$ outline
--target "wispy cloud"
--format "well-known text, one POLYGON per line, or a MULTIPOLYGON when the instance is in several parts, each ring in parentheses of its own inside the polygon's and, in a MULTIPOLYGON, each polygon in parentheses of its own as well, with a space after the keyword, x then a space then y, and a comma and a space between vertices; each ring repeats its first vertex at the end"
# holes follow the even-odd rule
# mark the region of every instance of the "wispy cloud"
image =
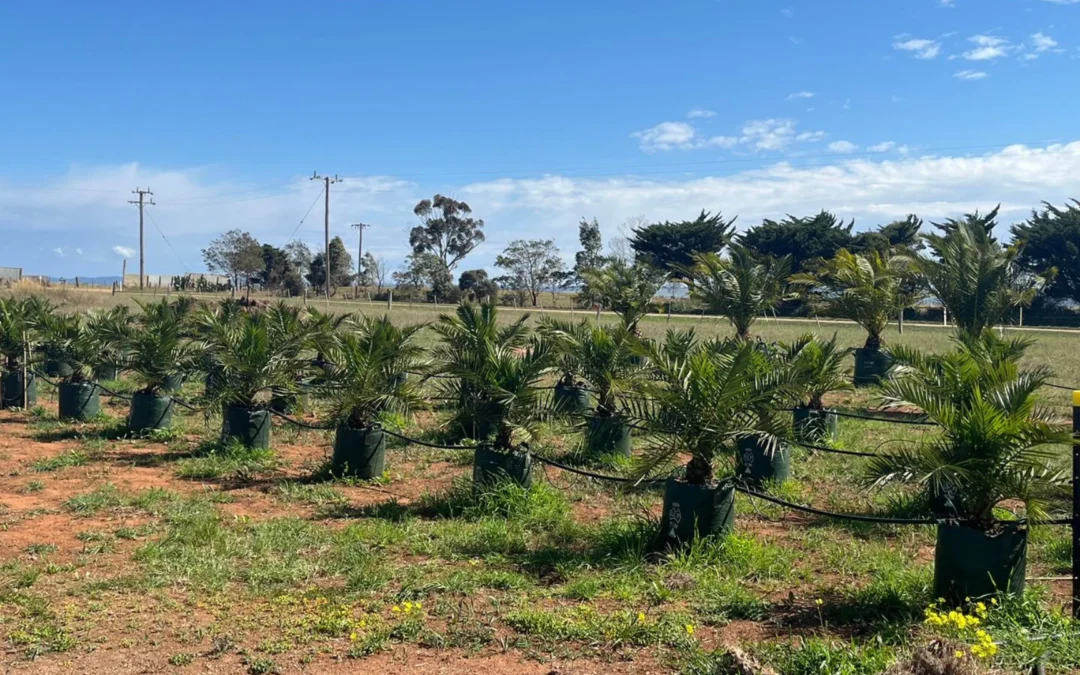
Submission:
POLYGON ((813 98, 816 94, 814 92, 806 91, 801 91, 790 94, 787 98, 787 100, 804 100, 813 98))
POLYGON ((963 80, 980 80, 989 77, 988 73, 981 71, 977 71, 969 69, 964 69, 953 74, 955 78, 963 80))
POLYGON ((916 58, 925 60, 937 58, 941 51, 941 44, 937 40, 912 38, 892 43, 894 49, 913 53, 916 58))
POLYGON ((1044 52, 1058 46, 1058 42, 1051 37, 1046 35, 1041 32, 1037 32, 1031 36, 1034 49, 1037 52, 1044 52))
POLYGON ((136 251, 131 248, 118 245, 113 246, 111 250, 118 256, 126 259, 134 257, 136 251))
POLYGON ((704 118, 710 118, 717 115, 714 111, 698 107, 696 107, 687 112, 687 118, 691 119, 704 118))
POLYGON ((637 139, 641 149, 646 152, 677 150, 689 150, 713 147, 728 148, 743 146, 758 151, 772 151, 784 149, 795 142, 811 142, 823 139, 826 135, 824 131, 814 131, 798 132, 796 120, 784 118, 761 119, 745 122, 738 135, 703 135, 693 125, 683 122, 663 122, 650 128, 632 133, 631 137, 637 139))
POLYGON ((858 146, 851 142, 844 140, 839 140, 828 144, 827 148, 830 152, 844 154, 851 153, 857 150, 858 146))
POLYGON ((996 60, 1007 55, 1013 48, 1007 39, 995 36, 981 34, 970 37, 968 40, 976 46, 972 49, 963 53, 962 57, 967 60, 978 61, 996 60))
POLYGON ((883 152, 888 152, 896 148, 897 144, 893 141, 886 141, 874 145, 868 146, 867 149, 870 152, 880 153, 883 152))
POLYGON ((58 257, 64 257, 65 255, 63 250, 61 247, 57 247, 52 249, 52 252, 58 257))

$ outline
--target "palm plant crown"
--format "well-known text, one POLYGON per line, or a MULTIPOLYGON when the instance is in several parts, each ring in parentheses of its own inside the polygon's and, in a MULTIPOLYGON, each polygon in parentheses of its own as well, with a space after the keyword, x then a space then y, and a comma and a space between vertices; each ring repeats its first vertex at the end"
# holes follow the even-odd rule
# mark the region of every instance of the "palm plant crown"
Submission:
POLYGON ((40 336, 44 318, 54 312, 50 301, 34 297, 30 297, 21 300, 13 298, 0 298, 0 356, 4 356, 6 369, 12 371, 21 367, 27 359, 27 354, 32 351, 34 343, 40 336))
POLYGON ((913 256, 908 259, 937 299, 942 302, 959 329, 971 336, 978 336, 984 328, 999 324, 1013 308, 1030 303, 1053 275, 1054 269, 1042 275, 1032 275, 1016 263, 1023 243, 1003 247, 992 235, 997 209, 985 216, 975 214, 937 226, 941 233, 923 235, 933 256, 913 256))
POLYGON ((727 318, 735 328, 737 337, 744 340, 749 339, 751 326, 756 319, 775 307, 784 297, 786 279, 790 273, 791 263, 789 255, 779 259, 766 256, 758 256, 746 247, 739 245, 731 245, 726 258, 713 253, 695 254, 695 266, 681 270, 691 298, 704 304, 708 310, 727 318))
POLYGON ((408 415, 425 406, 425 398, 418 384, 404 376, 407 372, 421 370, 425 364, 424 349, 415 341, 424 324, 397 327, 387 318, 367 317, 345 323, 341 330, 330 334, 324 342, 327 362, 320 388, 331 406, 330 414, 340 424, 356 429, 368 427, 380 412, 393 412, 408 415))
POLYGON ((107 363, 103 357, 102 332, 93 328, 94 315, 74 314, 53 314, 45 316, 42 327, 45 338, 45 348, 49 357, 68 364, 73 372, 65 378, 69 383, 88 382, 93 381, 94 369, 107 363))
POLYGON ((855 321, 868 333, 864 347, 870 351, 878 351, 883 343, 882 335, 890 320, 915 303, 919 294, 913 283, 907 256, 895 256, 875 249, 858 255, 841 248, 834 258, 824 261, 816 271, 793 276, 792 282, 807 288, 810 302, 815 311, 825 310, 834 315, 855 321))
POLYGON ((604 414, 614 414, 619 396, 633 390, 644 371, 635 355, 634 347, 638 341, 630 329, 623 325, 611 326, 591 323, 585 320, 579 323, 547 321, 542 324, 541 332, 553 342, 561 364, 565 363, 563 359, 572 359, 577 372, 585 379, 596 398, 598 411, 604 414))
MULTIPOLYGON (((167 301, 141 305, 143 313, 133 325, 118 331, 110 338, 121 347, 118 364, 134 373, 141 386, 139 392, 147 394, 158 394, 167 389, 171 379, 195 372, 200 364, 202 355, 198 347, 185 337, 185 314, 167 301)), ((109 330, 118 330, 115 325, 109 330)))
POLYGON ((302 318, 300 309, 279 303, 265 310, 231 312, 224 306, 203 309, 197 320, 202 337, 200 343, 219 371, 221 386, 215 388, 211 397, 212 401, 244 407, 254 407, 261 394, 272 389, 290 391, 295 389, 297 377, 308 367, 309 361, 303 357, 305 350, 313 341, 310 324, 302 318))
POLYGON ((597 297, 604 308, 614 312, 619 316, 624 327, 636 334, 638 323, 647 313, 653 298, 667 281, 667 275, 651 267, 640 263, 630 264, 616 258, 603 268, 594 270, 585 270, 581 273, 588 285, 592 294, 597 297))
POLYGON ((988 329, 975 338, 965 335, 956 339, 957 349, 944 355, 926 354, 914 348, 894 348, 890 354, 896 364, 891 378, 883 384, 882 393, 892 404, 915 405, 941 428, 921 440, 912 442, 868 462, 866 480, 878 486, 895 480, 925 485, 933 495, 957 493, 953 502, 958 516, 979 521, 988 527, 992 523, 994 507, 1004 500, 1021 500, 1032 517, 1043 517, 1051 505, 1065 496, 1069 478, 1064 472, 1052 469, 1053 445, 1072 443, 1068 433, 1054 425, 1052 412, 1037 405, 1036 393, 1052 375, 1046 367, 1020 369, 1017 360, 1028 344, 1022 340, 1003 340, 988 329))
POLYGON ((827 341, 812 334, 804 334, 792 343, 781 344, 779 348, 782 359, 795 367, 799 373, 800 403, 814 410, 824 410, 823 398, 828 393, 853 389, 846 365, 848 350, 839 346, 836 333, 827 341))
POLYGON ((774 448, 788 433, 789 423, 774 412, 797 391, 793 368, 768 368, 766 355, 754 344, 740 340, 722 342, 714 341, 696 346, 683 355, 670 354, 657 345, 645 343, 641 346, 661 379, 643 384, 645 398, 633 399, 625 405, 627 417, 662 435, 635 463, 635 475, 644 478, 684 454, 691 455, 684 477, 691 484, 708 484, 715 478, 718 460, 727 459, 728 466, 721 471, 729 476, 734 474, 735 443, 739 438, 755 436, 774 448))

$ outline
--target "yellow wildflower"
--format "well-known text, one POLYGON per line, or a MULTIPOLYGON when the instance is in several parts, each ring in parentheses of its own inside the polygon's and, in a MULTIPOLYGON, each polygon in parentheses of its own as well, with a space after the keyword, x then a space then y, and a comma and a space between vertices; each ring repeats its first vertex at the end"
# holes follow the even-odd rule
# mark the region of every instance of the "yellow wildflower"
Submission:
POLYGON ((823 600, 820 598, 819 598, 815 600, 816 605, 821 606, 823 605, 823 600))
POLYGON ((645 613, 639 612, 637 616, 637 621, 640 623, 645 623, 646 619, 645 613))
POLYGON ((687 634, 692 636, 693 635, 695 630, 693 625, 688 623, 685 627, 687 634))
POLYGON ((350 639, 351 641, 355 641, 358 639, 358 635, 355 631, 350 634, 350 639))
POLYGON ((955 652, 954 653, 955 658, 959 659, 963 659, 966 655, 964 651, 960 650, 959 650, 955 652))
POLYGON ((401 607, 394 605, 391 611, 394 613, 400 613, 401 611, 401 607))

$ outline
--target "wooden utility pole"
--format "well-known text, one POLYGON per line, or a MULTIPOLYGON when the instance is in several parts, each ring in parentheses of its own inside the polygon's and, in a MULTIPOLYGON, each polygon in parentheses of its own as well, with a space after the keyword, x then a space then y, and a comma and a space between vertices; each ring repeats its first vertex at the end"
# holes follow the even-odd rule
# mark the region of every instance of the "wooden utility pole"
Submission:
POLYGON ((138 200, 129 200, 129 203, 138 205, 139 211, 139 252, 140 260, 139 264, 140 280, 140 291, 144 289, 145 271, 144 238, 144 207, 148 205, 156 205, 152 200, 153 194, 149 188, 145 189, 136 188, 131 194, 138 194, 138 200), (150 201, 145 201, 145 196, 151 196, 150 201))
POLYGON ((360 223, 352 223, 351 227, 358 230, 359 235, 358 242, 358 249, 357 268, 358 272, 357 277, 357 285, 359 289, 361 279, 363 259, 363 249, 362 242, 364 229, 371 226, 370 224, 360 223))
POLYGON ((324 214, 324 259, 325 293, 327 301, 329 303, 330 291, 331 262, 330 257, 330 233, 329 219, 330 197, 330 185, 341 181, 341 179, 336 175, 332 178, 328 176, 320 176, 314 171, 311 180, 320 180, 324 181, 324 195, 325 199, 324 214))

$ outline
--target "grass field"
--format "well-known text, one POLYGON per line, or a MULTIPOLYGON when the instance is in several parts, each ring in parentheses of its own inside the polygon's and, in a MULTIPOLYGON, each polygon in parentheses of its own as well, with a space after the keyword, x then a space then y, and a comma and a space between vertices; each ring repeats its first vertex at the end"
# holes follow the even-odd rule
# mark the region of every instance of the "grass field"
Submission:
MULTIPOLYGON (((124 401, 107 398, 104 417, 87 425, 60 424, 50 388, 43 385, 40 406, 29 413, 0 412, 0 626, 8 672, 487 673, 732 673, 737 652, 786 674, 878 673, 937 638, 951 639, 949 650, 971 667, 973 631, 926 625, 935 536, 927 526, 866 525, 806 515, 740 495, 735 536, 674 554, 651 556, 648 545, 657 527, 660 493, 655 489, 623 489, 549 468, 538 473, 536 487, 476 499, 468 486, 471 453, 400 444, 390 450, 386 475, 368 483, 324 477, 332 434, 276 425, 272 451, 245 451, 216 445, 218 418, 184 411, 171 432, 137 440, 123 436, 124 401)), ((1017 672, 1042 658, 1053 674, 1080 670, 1080 633, 1059 611, 1067 603, 1070 544, 1067 528, 1035 527, 1029 557, 1029 591, 1025 599, 990 607, 981 624, 999 645, 998 654, 977 672, 1017 672)), ((918 496, 902 489, 868 493, 857 481, 861 458, 797 452, 793 480, 770 488, 774 496, 841 512, 911 516, 918 496)), ((872 450, 888 440, 927 433, 926 429, 843 419, 839 448, 872 450)), ((537 453, 572 459, 577 430, 551 424, 537 453)), ((424 413, 405 433, 413 437, 437 439, 443 412, 424 413)), ((941 331, 906 332, 905 339, 943 340, 941 331)), ((626 468, 616 461, 592 467, 615 475, 626 468)), ((786 336, 798 329, 768 326, 786 336)))

